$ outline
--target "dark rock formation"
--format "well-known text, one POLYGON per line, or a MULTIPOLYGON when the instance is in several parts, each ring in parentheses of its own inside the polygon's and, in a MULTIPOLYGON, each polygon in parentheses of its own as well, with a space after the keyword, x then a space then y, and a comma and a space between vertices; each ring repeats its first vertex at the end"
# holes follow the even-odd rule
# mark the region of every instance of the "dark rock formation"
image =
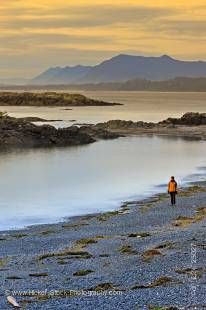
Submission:
POLYGON ((122 129, 124 130, 128 129, 143 128, 152 128, 156 126, 156 124, 154 123, 139 121, 135 122, 131 121, 119 120, 111 120, 109 121, 104 123, 100 123, 95 126, 97 128, 102 128, 110 130, 122 129))
POLYGON ((6 116, 2 116, 0 119, 0 146, 11 146, 34 147, 64 146, 79 145, 93 143, 98 139, 107 139, 116 138, 119 136, 102 129, 97 129, 90 126, 90 127, 85 126, 81 127, 73 126, 66 128, 62 128, 56 129, 55 127, 48 125, 37 126, 25 120, 15 118, 6 116))
POLYGON ((121 136, 119 135, 109 131, 106 129, 93 125, 85 125, 87 126, 82 126, 80 127, 80 131, 85 133, 94 138, 94 139, 98 138, 97 139, 109 140, 107 139, 115 139, 121 136))
MULTIPOLYGON (((13 146, 32 147, 65 146, 86 144, 94 142, 99 139, 111 139, 119 137, 121 132, 124 134, 131 133, 131 131, 136 132, 135 128, 139 132, 144 132, 145 130, 151 132, 163 131, 177 126, 187 126, 187 128, 194 126, 206 125, 206 113, 186 113, 180 118, 169 118, 158 123, 154 123, 138 121, 138 122, 118 120, 113 120, 95 125, 73 126, 65 128, 61 128, 57 129, 53 126, 47 125, 38 126, 28 121, 28 118, 23 118, 19 119, 7 116, 3 113, 0 113, 0 146, 13 146)), ((33 120, 33 118, 29 118, 29 120, 33 120)))
POLYGON ((139 121, 135 122, 130 120, 131 121, 119 120, 111 120, 107 122, 95 125, 96 128, 100 128, 108 130, 118 130, 141 129, 152 129, 164 127, 171 128, 175 127, 177 125, 191 126, 195 126, 206 125, 206 113, 199 113, 189 112, 185 114, 180 118, 169 118, 160 122, 156 123, 139 121))
POLYGON ((9 92, 0 92, 0 106, 106 106, 121 105, 117 103, 112 103, 91 99, 79 94, 59 93, 54 92, 36 93, 25 92, 21 93, 9 92))
POLYGON ((21 117, 23 118, 18 118, 18 120, 32 122, 50 122, 61 121, 63 120, 53 119, 50 120, 37 117, 21 117))
POLYGON ((158 123, 161 125, 167 125, 171 124, 174 125, 178 125, 195 126, 206 125, 206 113, 199 113, 189 112, 185 114, 180 118, 168 118, 168 119, 158 123))

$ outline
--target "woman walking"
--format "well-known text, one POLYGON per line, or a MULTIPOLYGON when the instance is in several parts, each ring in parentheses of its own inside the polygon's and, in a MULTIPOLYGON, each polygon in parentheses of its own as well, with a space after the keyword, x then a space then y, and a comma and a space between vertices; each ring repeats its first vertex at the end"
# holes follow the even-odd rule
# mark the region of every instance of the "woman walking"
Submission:
POLYGON ((176 177, 172 176, 170 181, 168 185, 168 193, 170 194, 171 200, 171 205, 175 205, 176 203, 177 186, 177 181, 176 183, 175 178, 176 177))

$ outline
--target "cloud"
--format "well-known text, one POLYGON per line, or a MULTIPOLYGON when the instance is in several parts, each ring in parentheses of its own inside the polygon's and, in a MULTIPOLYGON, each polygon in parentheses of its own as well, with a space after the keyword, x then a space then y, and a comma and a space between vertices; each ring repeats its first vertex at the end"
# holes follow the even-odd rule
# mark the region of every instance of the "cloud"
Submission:
POLYGON ((188 36, 191 38, 196 37, 194 38, 206 37, 206 19, 204 20, 173 20, 175 21, 167 20, 165 21, 161 24, 159 24, 156 30, 159 32, 160 31, 163 33, 177 37, 178 36, 188 38, 188 36))
POLYGON ((173 3, 168 0, 157 0, 153 3, 149 0, 120 0, 116 3, 111 0, 78 0, 74 2, 63 0, 1 0, 0 5, 0 72, 8 66, 8 75, 11 75, 12 69, 15 76, 23 73, 34 75, 44 67, 58 65, 67 65, 79 63, 92 64, 98 63, 104 59, 119 53, 145 54, 149 55, 168 54, 175 56, 198 58, 206 53, 206 44, 204 40, 206 32, 205 18, 206 14, 206 7, 203 0, 182 0, 177 3, 173 3), (201 41, 201 50, 196 47, 201 41))
POLYGON ((97 43, 108 43, 113 41, 110 37, 107 38, 96 35, 97 36, 91 35, 78 35, 68 34, 36 33, 32 33, 30 34, 22 34, 21 37, 16 35, 11 34, 8 36, 2 37, 1 40, 2 45, 5 45, 13 47, 17 46, 20 41, 21 41, 20 38, 22 38, 23 44, 27 46, 27 43, 45 45, 48 43, 53 43, 54 46, 57 46, 59 42, 60 43, 71 43, 69 42, 76 43, 85 43, 87 44, 96 42, 97 43), (8 38, 9 36, 9 40, 8 42, 8 38))
POLYGON ((172 9, 138 6, 131 7, 119 6, 105 6, 97 6, 81 7, 77 6, 75 7, 56 10, 50 9, 45 12, 44 9, 40 15, 38 11, 33 11, 31 15, 27 10, 17 14, 16 16, 11 16, 7 20, 7 27, 12 28, 18 29, 33 28, 42 28, 40 29, 56 28, 75 27, 74 28, 103 26, 119 24, 127 24, 134 23, 139 24, 144 22, 148 22, 154 19, 162 16, 173 15, 177 10, 172 9))

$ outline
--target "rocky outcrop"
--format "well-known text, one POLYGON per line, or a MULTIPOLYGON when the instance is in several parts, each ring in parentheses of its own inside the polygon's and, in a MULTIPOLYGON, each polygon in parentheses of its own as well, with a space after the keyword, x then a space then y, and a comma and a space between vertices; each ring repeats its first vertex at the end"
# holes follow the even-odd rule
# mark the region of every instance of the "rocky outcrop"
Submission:
POLYGON ((87 144, 92 143, 100 139, 113 139, 119 137, 120 135, 148 133, 183 135, 205 137, 206 135, 205 126, 200 125, 206 125, 206 113, 186 113, 180 118, 169 118, 158 123, 154 123, 138 121, 138 122, 118 120, 112 120, 107 122, 94 125, 73 126, 65 128, 56 129, 55 127, 48 125, 44 125, 38 126, 32 123, 33 118, 23 118, 19 119, 7 116, 6 114, 0 112, 0 146, 44 147, 55 146, 67 146, 87 144), (196 128, 198 125, 202 130, 196 128))
POLYGON ((65 146, 80 145, 92 143, 99 139, 106 139, 117 138, 118 136, 117 134, 111 133, 103 129, 98 129, 91 126, 83 126, 81 127, 73 126, 66 128, 62 128, 56 129, 55 127, 48 125, 37 126, 26 120, 24 120, 6 116, 2 116, 4 117, 0 117, 0 147, 7 146, 32 147, 42 147, 61 146, 65 146))
POLYGON ((189 112, 185 114, 180 118, 168 118, 168 119, 158 123, 161 125, 171 125, 169 124, 176 125, 194 126, 206 125, 206 113, 199 113, 189 112))
POLYGON ((206 125, 206 113, 197 113, 189 112, 185 114, 180 118, 169 118, 160 122, 156 123, 139 121, 135 122, 131 121, 119 120, 111 120, 107 122, 95 125, 96 128, 100 128, 108 130, 121 130, 144 129, 156 129, 156 128, 160 129, 162 127, 167 127, 169 128, 177 126, 175 125, 184 126, 189 126, 187 127, 206 125))
POLYGON ((108 130, 103 128, 99 128, 98 126, 92 125, 85 125, 87 126, 82 126, 79 128, 81 133, 82 132, 83 132, 87 134, 93 138, 96 139, 101 139, 106 140, 111 139, 115 139, 119 137, 120 137, 120 135, 112 132, 108 130))
POLYGON ((128 129, 145 128, 152 128, 156 126, 156 124, 149 122, 137 121, 137 122, 121 120, 110 120, 110 121, 103 123, 99 123, 96 125, 94 126, 97 128, 102 128, 110 130, 116 130, 121 129, 125 130, 128 129))
POLYGON ((0 92, 0 106, 108 106, 121 105, 117 103, 104 102, 103 101, 91 99, 79 94, 59 93, 53 92, 35 93, 25 92, 21 93, 9 92, 0 92))
POLYGON ((18 118, 18 120, 32 122, 52 122, 61 121, 63 120, 55 119, 45 119, 37 117, 21 117, 23 118, 18 118))

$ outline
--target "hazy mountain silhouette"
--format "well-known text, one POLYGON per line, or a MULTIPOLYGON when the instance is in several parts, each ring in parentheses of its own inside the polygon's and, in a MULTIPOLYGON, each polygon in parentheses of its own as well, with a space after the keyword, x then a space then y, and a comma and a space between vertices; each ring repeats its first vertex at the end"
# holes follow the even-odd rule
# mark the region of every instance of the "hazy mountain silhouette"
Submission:
POLYGON ((154 80, 165 80, 173 78, 180 76, 193 77, 202 77, 206 76, 206 62, 194 61, 195 62, 182 61, 176 60, 170 57, 165 55, 160 57, 145 57, 139 56, 119 55, 96 66, 81 80, 81 82, 94 83, 98 82, 119 81, 124 81, 134 79, 136 78, 154 80))
POLYGON ((47 84, 61 84, 74 83, 78 80, 82 78, 88 73, 91 68, 90 66, 86 66, 76 65, 78 66, 70 67, 66 67, 62 68, 60 67, 50 68, 33 79, 33 80, 29 83, 38 85, 47 84))
POLYGON ((159 57, 149 57, 125 55, 118 55, 93 67, 85 66, 80 66, 60 68, 61 67, 52 68, 41 74, 39 76, 32 80, 32 84, 68 84, 75 83, 79 84, 90 83, 115 82, 126 81, 134 79, 161 80, 166 80, 181 76, 188 77, 206 77, 206 62, 202 61, 182 61, 174 59, 166 55, 159 57))
MULTIPOLYGON (((74 90, 78 92, 83 90, 94 91, 98 90, 101 91, 150 91, 173 92, 171 91, 180 92, 206 92, 206 77, 177 77, 173 79, 159 81, 155 80, 137 79, 129 80, 125 82, 104 82, 100 83, 70 84, 55 84, 46 85, 46 89, 52 91, 55 89, 57 92, 58 90, 65 91, 74 90)), ((0 83, 0 89, 5 90, 20 90, 27 91, 38 90, 45 91, 45 84, 37 85, 33 85, 29 84, 25 85, 2 85, 2 87, 0 83)))
POLYGON ((31 80, 32 84, 43 84, 48 83, 46 82, 51 80, 49 79, 51 79, 57 74, 61 71, 61 67, 57 67, 53 68, 50 68, 33 79, 31 80))
POLYGON ((206 78, 197 78, 181 77, 177 77, 169 80, 159 81, 142 80, 138 79, 132 80, 125 82, 119 83, 118 88, 120 90, 131 91, 129 90, 136 91, 167 91, 188 92, 192 91, 193 92, 205 92, 206 90, 206 78))

